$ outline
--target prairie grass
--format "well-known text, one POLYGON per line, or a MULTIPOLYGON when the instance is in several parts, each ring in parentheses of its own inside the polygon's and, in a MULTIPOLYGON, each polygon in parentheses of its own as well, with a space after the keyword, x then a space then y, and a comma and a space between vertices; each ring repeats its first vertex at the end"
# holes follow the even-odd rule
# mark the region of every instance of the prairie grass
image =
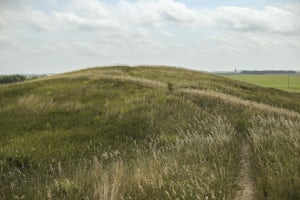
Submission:
POLYGON ((128 163, 119 158, 108 167, 104 166, 101 162, 96 159, 90 170, 79 170, 74 177, 74 183, 88 190, 80 192, 87 195, 92 194, 94 199, 192 199, 231 199, 236 186, 234 184, 236 174, 233 168, 236 167, 237 154, 233 151, 236 147, 232 137, 226 133, 216 133, 215 137, 211 136, 189 135, 183 139, 179 139, 174 143, 160 148, 158 142, 152 141, 148 144, 149 148, 146 153, 138 148, 136 158, 128 163), (228 159, 224 159, 224 155, 228 153, 233 156, 228 159), (222 154, 215 153, 219 150, 222 150, 222 154), (90 184, 96 186, 95 188, 88 187, 90 184), (214 163, 210 163, 210 159, 214 159, 214 163))
POLYGON ((278 114, 287 116, 293 118, 299 118, 300 114, 299 113, 292 110, 288 110, 288 109, 271 106, 267 104, 255 102, 256 101, 245 100, 241 98, 219 92, 203 90, 189 89, 182 89, 177 92, 182 93, 187 93, 195 95, 207 97, 214 100, 214 101, 218 101, 224 104, 228 104, 232 106, 237 106, 250 107, 256 110, 278 114))
MULTIPOLYGON (((75 164, 72 171, 66 171, 59 161, 50 164, 51 169, 45 177, 36 171, 30 172, 39 174, 40 181, 38 186, 33 185, 32 180, 21 168, 19 171, 17 167, 9 169, 9 177, 4 177, 11 180, 9 188, 5 190, 1 189, 2 199, 13 197, 17 197, 25 199, 38 199, 47 197, 49 199, 177 199, 232 199, 237 186, 236 183, 237 170, 239 163, 239 152, 240 146, 237 139, 235 130, 226 119, 218 116, 212 116, 201 121, 195 117, 199 122, 196 130, 190 129, 185 130, 178 128, 178 135, 175 140, 169 141, 163 135, 157 139, 151 138, 146 139, 146 142, 140 145, 133 141, 131 147, 135 157, 128 157, 122 151, 116 150, 103 152, 102 155, 95 156, 91 159, 85 159, 77 165, 75 164), (213 126, 204 128, 209 132, 200 132, 202 126, 206 126, 207 122, 213 124, 213 126), (32 185, 31 191, 29 190, 28 185, 32 185), (28 184, 27 186, 21 185, 28 184)), ((10 161, 6 160, 1 166, 3 171, 10 161)))
POLYGON ((300 199, 300 162, 299 158, 300 154, 300 118, 296 119, 292 119, 279 115, 265 114, 252 117, 251 120, 251 125, 249 128, 250 139, 253 146, 253 157, 252 161, 253 171, 253 176, 256 183, 259 194, 262 199, 270 199, 274 200, 279 199, 293 200, 300 199))
POLYGON ((240 153, 242 142, 249 139, 252 149, 251 159, 253 175, 257 188, 257 192, 262 199, 297 199, 299 195, 299 136, 299 96, 277 90, 271 90, 204 73, 177 68, 117 66, 113 67, 95 68, 48 77, 0 87, 0 199, 226 199, 232 199, 237 189, 237 178, 241 157, 240 153))
POLYGON ((50 80, 64 78, 94 77, 95 78, 100 77, 111 78, 116 77, 120 79, 132 79, 137 78, 141 82, 153 83, 152 85, 167 87, 167 83, 171 84, 175 87, 181 88, 205 90, 213 91, 236 96, 243 99, 266 104, 278 107, 282 107, 291 110, 300 111, 300 108, 298 102, 300 97, 300 93, 292 93, 270 88, 261 87, 244 82, 235 81, 230 78, 228 78, 194 70, 190 70, 177 67, 163 66, 144 66, 143 65, 134 67, 126 66, 118 66, 96 67, 77 71, 34 80, 32 81, 38 82, 41 80, 50 80))
POLYGON ((26 95, 16 93, 18 107, 9 107, 1 113, 6 123, 0 126, 7 134, 2 133, 2 137, 0 153, 1 163, 0 167, 2 176, 0 184, 5 186, 0 188, 1 199, 21 198, 26 199, 42 199, 46 197, 50 199, 146 199, 152 198, 157 199, 173 198, 186 199, 220 198, 229 199, 233 196, 236 186, 237 167, 239 163, 239 145, 235 129, 230 121, 222 114, 212 108, 203 108, 184 98, 170 93, 163 87, 153 87, 148 84, 140 84, 136 82, 107 79, 103 80, 81 79, 78 85, 77 79, 61 79, 57 80, 47 80, 46 84, 39 83, 39 88, 32 88, 28 85, 22 89, 30 90, 32 94, 26 95), (66 101, 80 102, 83 109, 62 109, 58 106, 66 101), (37 110, 42 103, 51 101, 52 105, 37 110), (59 93, 54 90, 49 84, 54 84, 56 88, 60 88, 59 93), (76 92, 72 91, 69 84, 77 87, 76 92), (207 115, 208 112, 219 114, 207 115), (11 123, 18 119, 18 124, 11 123))
POLYGON ((53 109, 58 108, 56 109, 73 110, 71 109, 77 110, 82 108, 82 104, 78 101, 73 102, 69 101, 65 101, 61 103, 54 102, 53 99, 54 98, 47 97, 49 98, 44 98, 44 97, 40 95, 30 94, 30 95, 19 98, 18 102, 18 106, 29 109, 33 108, 38 109, 53 109))

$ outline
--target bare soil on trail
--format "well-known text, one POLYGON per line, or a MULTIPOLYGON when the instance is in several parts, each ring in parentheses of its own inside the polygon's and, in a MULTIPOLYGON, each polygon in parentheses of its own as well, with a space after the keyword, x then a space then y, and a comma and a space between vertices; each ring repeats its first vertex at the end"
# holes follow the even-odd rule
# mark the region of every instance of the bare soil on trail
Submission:
POLYGON ((250 148, 249 144, 245 141, 243 143, 241 154, 242 158, 241 162, 241 166, 238 179, 238 183, 239 189, 236 193, 234 199, 235 200, 257 200, 257 198, 255 196, 255 189, 253 181, 251 180, 250 171, 250 148))

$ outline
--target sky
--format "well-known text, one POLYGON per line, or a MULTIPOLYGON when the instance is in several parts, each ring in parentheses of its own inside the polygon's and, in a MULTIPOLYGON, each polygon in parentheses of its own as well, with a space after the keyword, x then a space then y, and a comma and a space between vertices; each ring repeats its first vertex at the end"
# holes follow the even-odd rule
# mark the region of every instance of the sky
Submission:
POLYGON ((0 0, 0 74, 25 73, 58 73, 90 67, 120 64, 137 65, 141 64, 177 66, 206 71, 261 70, 300 70, 300 0, 0 0))

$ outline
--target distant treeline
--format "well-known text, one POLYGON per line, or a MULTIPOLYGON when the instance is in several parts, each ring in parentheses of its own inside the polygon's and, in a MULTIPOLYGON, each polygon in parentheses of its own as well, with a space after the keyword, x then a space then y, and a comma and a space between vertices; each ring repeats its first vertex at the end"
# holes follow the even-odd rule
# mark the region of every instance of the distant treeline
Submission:
POLYGON ((248 70, 244 70, 239 73, 244 74, 296 74, 296 71, 289 70, 285 71, 287 70, 271 70, 255 71, 248 70))
POLYGON ((28 78, 27 77, 23 75, 16 74, 14 75, 0 75, 0 84, 6 84, 18 82, 24 81, 28 78))

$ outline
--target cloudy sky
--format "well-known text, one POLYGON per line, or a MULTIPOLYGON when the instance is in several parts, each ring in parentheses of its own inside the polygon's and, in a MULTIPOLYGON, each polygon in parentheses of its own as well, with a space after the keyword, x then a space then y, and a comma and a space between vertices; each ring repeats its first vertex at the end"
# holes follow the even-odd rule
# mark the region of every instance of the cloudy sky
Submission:
POLYGON ((267 69, 279 69, 300 70, 300 0, 0 0, 0 74, 13 73, 58 73, 93 66, 110 65, 119 63, 132 65, 141 64, 158 64, 180 66, 208 71, 221 71, 239 69, 250 69, 254 70, 267 69))

